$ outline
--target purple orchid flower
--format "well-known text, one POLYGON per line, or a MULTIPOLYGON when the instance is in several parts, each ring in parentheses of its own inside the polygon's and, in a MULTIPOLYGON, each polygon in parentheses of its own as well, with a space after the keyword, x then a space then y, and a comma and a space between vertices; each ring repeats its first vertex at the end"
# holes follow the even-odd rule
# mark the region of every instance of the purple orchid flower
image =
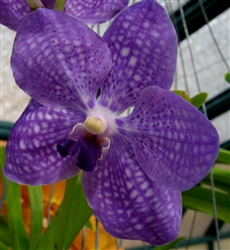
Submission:
MULTIPOLYGON (((129 0, 92 0, 67 0, 64 8, 64 12, 69 15, 87 24, 96 24, 104 22, 109 20, 128 5, 129 0)), ((4 0, 0 0, 0 7, 1 5, 0 14, 0 23, 4 25, 13 30, 17 31, 18 28, 23 19, 34 10, 37 8, 42 7, 53 9, 55 5, 56 0, 4 0)))
POLYGON ((58 11, 43 9, 39 9, 24 19, 17 33, 11 59, 12 68, 17 84, 33 98, 11 131, 6 150, 7 159, 4 171, 7 178, 22 184, 40 185, 51 183, 74 176, 83 170, 82 184, 89 205, 109 233, 118 238, 137 239, 156 245, 164 244, 176 238, 179 230, 181 218, 181 191, 191 188, 204 178, 212 166, 218 153, 218 133, 209 120, 197 109, 169 90, 175 72, 177 49, 177 38, 172 24, 165 10, 155 0, 145 0, 126 9, 117 16, 102 38, 82 23, 58 11), (134 107, 133 113, 124 117, 120 116, 128 107, 134 107))

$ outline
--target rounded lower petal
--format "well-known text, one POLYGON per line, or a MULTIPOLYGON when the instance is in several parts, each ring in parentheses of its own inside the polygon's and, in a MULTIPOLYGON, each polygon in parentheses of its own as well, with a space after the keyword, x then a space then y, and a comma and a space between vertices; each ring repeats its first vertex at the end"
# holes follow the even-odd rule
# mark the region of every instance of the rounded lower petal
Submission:
POLYGON ((125 239, 141 240, 154 245, 159 245, 164 244, 175 239, 179 231, 182 211, 180 192, 165 189, 161 187, 157 183, 150 180, 140 167, 135 157, 135 153, 130 145, 129 141, 117 135, 113 137, 110 150, 106 158, 98 163, 98 171, 91 173, 83 172, 82 179, 83 188, 89 205, 93 210, 94 213, 102 223, 106 231, 115 237, 125 239))
POLYGON ((155 1, 151 0, 144 0, 126 9, 119 14, 105 33, 103 37, 108 44, 111 51, 113 63, 112 69, 109 77, 102 88, 101 95, 98 100, 104 106, 108 107, 113 111, 122 112, 129 107, 134 106, 142 89, 149 86, 158 86, 165 89, 169 89, 172 84, 176 66, 177 46, 177 37, 174 28, 168 15, 162 6, 155 1))
POLYGON ((181 191, 186 190, 194 186, 198 183, 207 175, 215 161, 219 151, 219 139, 217 131, 210 121, 196 108, 182 98, 172 92, 155 87, 150 87, 145 89, 141 92, 140 97, 134 110, 128 117, 117 119, 118 131, 129 138, 130 142, 133 146, 138 160, 142 168, 150 178, 167 188, 181 191))
POLYGON ((78 21, 58 11, 40 8, 26 17, 19 29, 15 39, 11 60, 11 64, 16 83, 28 94, 43 105, 56 108, 59 107, 74 107, 85 111, 88 107, 92 108, 95 103, 97 91, 107 76, 111 66, 110 52, 106 43, 103 39, 85 25, 78 21))
POLYGON ((64 12, 69 15, 87 24, 96 24, 100 23, 105 22, 113 18, 114 16, 128 5, 129 0, 93 0, 95 1, 87 0, 67 0, 65 5, 64 12))
POLYGON ((67 156, 66 158, 62 158, 59 154, 56 148, 57 143, 66 139, 75 124, 85 119, 85 115, 73 109, 53 109, 43 106, 34 100, 32 99, 28 106, 13 128, 10 134, 6 149, 6 164, 4 168, 4 173, 7 178, 13 181, 21 184, 40 185, 48 184, 72 177, 79 173, 80 169, 76 166, 77 158, 72 156, 67 156))
POLYGON ((17 31, 18 28, 21 22, 24 18, 26 16, 30 13, 32 12, 28 4, 27 4, 26 0, 10 0, 12 1, 6 0, 0 0, 0 23, 13 30, 17 31))

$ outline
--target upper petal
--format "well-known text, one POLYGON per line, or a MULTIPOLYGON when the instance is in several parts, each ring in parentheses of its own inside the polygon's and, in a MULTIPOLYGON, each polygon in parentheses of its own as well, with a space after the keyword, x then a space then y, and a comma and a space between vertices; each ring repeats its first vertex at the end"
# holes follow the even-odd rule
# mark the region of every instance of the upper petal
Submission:
POLYGON ((181 213, 181 201, 180 192, 165 189, 161 187, 157 183, 150 180, 140 167, 135 157, 135 154, 128 140, 121 136, 117 135, 113 137, 110 150, 106 158, 100 162, 98 160, 98 171, 91 173, 83 172, 82 179, 83 188, 90 207, 92 207, 94 213, 102 223, 106 231, 115 237, 127 239, 140 240, 156 245, 164 244, 176 238, 180 227, 181 213))
POLYGON ((29 6, 26 1, 27 0, 10 0, 12 1, 6 0, 0 0, 0 23, 6 26, 11 29, 16 31, 18 28, 21 22, 24 18, 26 16, 30 13, 31 13, 31 10, 29 6))
POLYGON ((111 25, 103 36, 107 42, 111 51, 113 64, 111 72, 108 79, 103 86, 101 95, 99 100, 102 105, 110 108, 111 110, 121 112, 130 106, 134 106, 141 90, 146 87, 155 85, 168 90, 172 84, 176 66, 177 44, 177 37, 174 28, 168 15, 162 6, 155 1, 151 0, 145 0, 134 5, 124 10, 116 17, 111 25))
POLYGON ((145 172, 151 179, 163 185, 167 188, 182 191, 193 187, 205 177, 214 163, 219 151, 219 139, 217 131, 210 121, 196 108, 182 98, 171 92, 157 87, 150 87, 145 89, 141 92, 140 97, 134 110, 129 116, 117 120, 118 126, 118 131, 129 138, 134 148, 137 159, 145 172))
POLYGON ((86 106, 93 107, 96 99, 96 94, 98 89, 107 76, 111 66, 110 52, 107 45, 103 39, 82 23, 58 11, 40 8, 25 18, 19 29, 14 43, 11 61, 12 68, 16 82, 23 90, 40 103, 49 107, 75 107, 79 109, 85 110, 86 106))
POLYGON ((76 18, 84 23, 91 24, 95 24, 104 22, 109 20, 115 16, 118 12, 125 8, 128 4, 129 0, 93 0, 95 1, 87 0, 67 0, 65 5, 64 12, 69 15, 75 18, 76 18))
POLYGON ((62 158, 59 154, 56 148, 57 143, 67 138, 73 127, 77 123, 85 119, 85 115, 73 109, 52 109, 44 106, 32 99, 32 100, 12 129, 6 148, 6 164, 4 168, 4 173, 6 177, 13 181, 21 184, 42 185, 56 182, 60 180, 69 178, 77 174, 80 170, 76 165, 76 157, 67 156, 66 158, 62 158))

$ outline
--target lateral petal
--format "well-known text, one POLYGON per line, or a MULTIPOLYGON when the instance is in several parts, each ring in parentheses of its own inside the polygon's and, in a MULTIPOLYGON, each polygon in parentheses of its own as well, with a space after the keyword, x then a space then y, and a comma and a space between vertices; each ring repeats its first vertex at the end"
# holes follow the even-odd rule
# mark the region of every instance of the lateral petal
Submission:
POLYGON ((96 24, 104 22, 109 20, 114 17, 114 16, 128 5, 129 0, 93 0, 95 1, 87 0, 67 0, 65 5, 64 12, 69 15, 83 22, 83 23, 92 24, 96 24))
POLYGON ((134 106, 142 89, 149 86, 158 86, 165 89, 169 89, 172 84, 176 66, 177 46, 177 37, 174 28, 168 15, 162 6, 153 0, 144 0, 133 5, 127 8, 119 14, 114 20, 111 25, 105 33, 103 37, 108 44, 111 51, 112 59, 113 63, 111 72, 107 80, 102 88, 102 92, 99 101, 102 105, 108 107, 113 111, 120 113, 129 107, 134 106))
POLYGON ((77 158, 72 156, 67 156, 66 158, 62 158, 59 154, 56 147, 57 143, 67 138, 74 125, 86 118, 84 114, 73 109, 52 109, 44 106, 32 99, 22 115, 12 129, 6 148, 6 164, 4 168, 4 173, 6 177, 13 181, 21 184, 42 185, 53 183, 65 179, 69 178, 77 174, 81 170, 76 166, 77 158))
POLYGON ((97 91, 107 76, 111 66, 110 52, 105 41, 85 25, 78 21, 58 11, 40 8, 26 17, 20 27, 17 33, 13 48, 11 63, 12 68, 16 82, 26 93, 42 104, 48 107, 74 107, 85 111, 88 107, 92 108, 95 103, 97 91))
POLYGON ((148 87, 142 91, 134 111, 128 116, 117 120, 118 127, 118 131, 129 138, 134 148, 137 159, 145 173, 153 180, 167 188, 181 191, 186 190, 194 186, 202 180, 208 173, 214 163, 219 151, 219 139, 217 131, 210 121, 196 108, 182 98, 172 92, 156 87, 148 87))
POLYGON ((122 136, 117 135, 113 137, 110 150, 106 158, 100 162, 98 160, 98 171, 91 173, 83 172, 82 179, 83 188, 90 207, 92 207, 94 214, 102 223, 106 231, 115 237, 126 239, 141 240, 156 245, 164 244, 175 239, 177 236, 180 226, 182 208, 181 203, 181 197, 180 192, 165 189, 159 186, 159 184, 150 180, 147 175, 143 172, 136 159, 135 154, 128 140, 122 136))
POLYGON ((32 12, 32 11, 26 1, 27 0, 10 0, 12 1, 6 0, 0 0, 0 7, 1 5, 0 12, 0 23, 11 29, 15 31, 17 31, 18 28, 21 22, 24 18, 26 16, 30 13, 32 12))

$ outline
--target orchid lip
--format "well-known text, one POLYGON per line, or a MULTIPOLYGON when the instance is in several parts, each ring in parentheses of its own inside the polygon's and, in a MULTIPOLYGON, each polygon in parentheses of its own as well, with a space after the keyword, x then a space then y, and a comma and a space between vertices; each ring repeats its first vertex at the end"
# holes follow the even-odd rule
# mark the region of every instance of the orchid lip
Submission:
POLYGON ((84 139, 80 141, 68 140, 68 139, 57 144, 57 150, 59 153, 63 158, 69 156, 67 155, 76 156, 77 160, 76 165, 83 170, 87 172, 92 172, 96 170, 96 162, 99 157, 101 153, 101 148, 99 144, 95 141, 95 136, 91 137, 93 138, 84 138, 84 139))
MULTIPOLYGON (((60 156, 64 158, 68 156, 75 156, 77 160, 76 165, 83 170, 87 172, 94 172, 97 168, 97 160, 103 160, 106 156, 109 150, 110 146, 110 139, 107 137, 101 137, 92 133, 90 133, 88 127, 95 129, 95 130, 101 127, 97 125, 98 120, 95 121, 93 116, 86 119, 86 125, 82 123, 79 123, 74 126, 71 132, 66 140, 62 141, 57 144, 57 151, 59 152, 60 156)), ((101 125, 101 120, 100 120, 98 125, 101 125)))

